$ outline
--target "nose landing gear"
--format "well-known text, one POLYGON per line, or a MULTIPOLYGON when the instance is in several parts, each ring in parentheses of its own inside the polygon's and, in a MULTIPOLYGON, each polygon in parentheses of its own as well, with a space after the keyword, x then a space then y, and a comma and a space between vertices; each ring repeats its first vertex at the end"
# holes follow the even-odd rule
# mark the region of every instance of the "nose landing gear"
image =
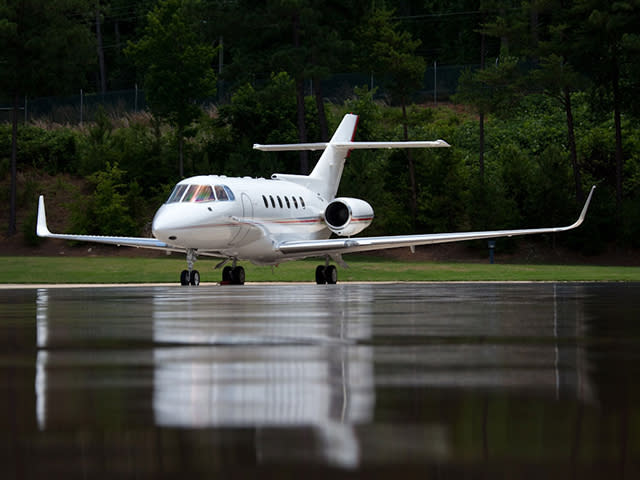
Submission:
POLYGON ((189 286, 187 285, 198 286, 200 283, 200 275, 198 271, 193 269, 194 264, 197 259, 197 255, 195 249, 187 249, 187 265, 188 269, 181 272, 180 278, 180 282, 182 286, 189 286))

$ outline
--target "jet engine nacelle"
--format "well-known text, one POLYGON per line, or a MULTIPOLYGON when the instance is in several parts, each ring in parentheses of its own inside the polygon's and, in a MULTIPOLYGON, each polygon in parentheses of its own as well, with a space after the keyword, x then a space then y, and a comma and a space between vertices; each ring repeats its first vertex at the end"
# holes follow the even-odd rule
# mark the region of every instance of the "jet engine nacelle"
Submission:
POLYGON ((358 199, 345 197, 341 197, 333 200, 326 208, 324 214, 325 222, 331 231, 340 236, 351 236, 360 232, 370 225, 374 216, 373 208, 365 201, 358 199))

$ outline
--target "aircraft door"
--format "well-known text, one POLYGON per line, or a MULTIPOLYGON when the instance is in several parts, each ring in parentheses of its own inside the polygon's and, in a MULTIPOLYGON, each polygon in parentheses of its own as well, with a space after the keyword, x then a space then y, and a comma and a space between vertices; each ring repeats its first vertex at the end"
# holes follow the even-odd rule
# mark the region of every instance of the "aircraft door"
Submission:
POLYGON ((243 210, 243 215, 245 218, 252 219, 253 217, 253 205, 250 198, 247 194, 243 192, 241 195, 243 210))
MULTIPOLYGON (((251 220, 253 217, 253 205, 251 199, 247 193, 242 192, 241 196, 241 200, 243 212, 242 214, 244 219, 251 220)), ((235 236, 231 241, 232 244, 239 244, 243 242, 247 236, 251 229, 251 227, 243 225, 238 230, 238 232, 235 236)))

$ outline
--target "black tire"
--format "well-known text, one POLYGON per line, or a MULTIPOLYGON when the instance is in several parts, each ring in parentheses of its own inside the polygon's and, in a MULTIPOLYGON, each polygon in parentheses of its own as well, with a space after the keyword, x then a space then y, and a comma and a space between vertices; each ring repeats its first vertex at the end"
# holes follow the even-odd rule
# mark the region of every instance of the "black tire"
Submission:
POLYGON ((200 283, 200 275, 198 271, 197 270, 193 270, 191 273, 190 280, 190 285, 194 286, 198 286, 200 283))
POLYGON ((187 270, 183 270, 181 273, 180 278, 180 282, 182 286, 186 286, 190 284, 189 271, 187 270))
POLYGON ((325 266, 321 265, 318 265, 316 269, 315 276, 316 282, 318 285, 325 284, 327 282, 325 274, 325 266))
POLYGON ((222 282, 227 283, 231 283, 232 281, 232 270, 233 270, 231 266, 225 266, 222 272, 222 282))
POLYGON ((237 285, 244 285, 245 281, 245 271, 243 267, 241 266, 237 266, 239 267, 234 268, 231 273, 232 279, 232 284, 237 285))
POLYGON ((326 281, 327 284, 336 284, 337 282, 337 269, 334 265, 330 265, 325 268, 324 274, 326 281))

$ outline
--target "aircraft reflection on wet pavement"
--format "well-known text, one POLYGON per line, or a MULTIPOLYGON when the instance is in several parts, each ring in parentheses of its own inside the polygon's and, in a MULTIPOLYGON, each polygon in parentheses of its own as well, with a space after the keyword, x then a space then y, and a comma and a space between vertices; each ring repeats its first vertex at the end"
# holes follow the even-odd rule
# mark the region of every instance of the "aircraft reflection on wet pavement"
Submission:
MULTIPOLYGON (((605 436, 581 426, 610 420, 602 410, 603 393, 592 382, 603 352, 588 353, 593 325, 637 312, 639 286, 619 287, 622 297, 611 286, 552 284, 344 285, 319 288, 309 285, 249 286, 240 292, 213 287, 191 290, 161 287, 96 289, 38 289, 36 295, 35 419, 39 435, 51 434, 73 449, 75 432, 84 432, 91 439, 109 430, 112 442, 123 442, 134 456, 142 452, 153 457, 134 471, 149 474, 171 473, 166 457, 174 458, 187 444, 197 452, 179 465, 185 471, 212 473, 231 466, 217 455, 231 455, 241 466, 290 468, 311 465, 347 471, 398 466, 421 468, 431 465, 497 469, 503 462, 529 469, 531 460, 546 469, 558 463, 588 476, 599 459, 606 465, 618 456, 616 432, 605 436), (599 450, 603 441, 615 446, 599 450), (131 442, 141 436, 140 446, 131 442)), ((83 458, 91 471, 105 458, 83 458)), ((39 452, 46 466, 52 452, 39 452)), ((101 444, 101 456, 116 446, 101 444)), ((637 453, 635 444, 629 444, 628 451, 637 453)))

